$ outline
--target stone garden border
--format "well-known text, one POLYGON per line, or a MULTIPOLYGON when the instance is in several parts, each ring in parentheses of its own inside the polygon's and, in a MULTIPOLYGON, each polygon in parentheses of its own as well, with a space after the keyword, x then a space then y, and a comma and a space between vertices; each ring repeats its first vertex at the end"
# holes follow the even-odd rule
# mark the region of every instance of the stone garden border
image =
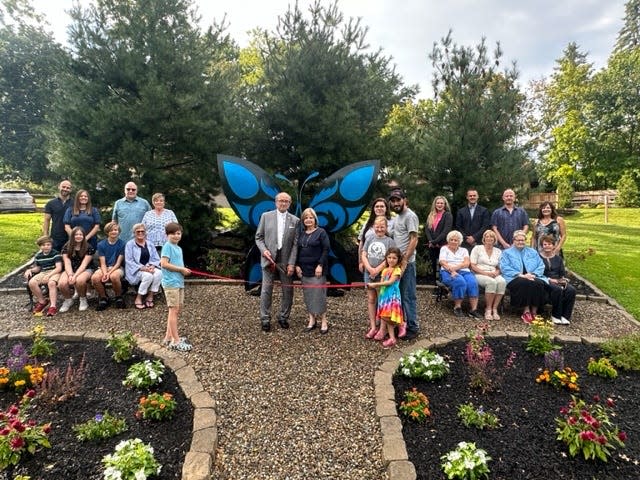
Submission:
MULTIPOLYGON (((192 438, 190 448, 185 457, 182 472, 182 480, 209 480, 212 476, 218 442, 216 403, 214 399, 206 392, 198 379, 194 370, 177 352, 173 352, 143 337, 137 337, 138 347, 146 353, 160 359, 167 367, 172 369, 176 376, 179 385, 186 397, 190 399, 194 409, 192 438)), ((47 333, 47 338, 52 340, 81 342, 94 340, 105 341, 109 340, 110 335, 100 332, 57 331, 47 333)), ((32 338, 30 332, 24 331, 0 335, 2 339, 19 341, 32 338)))

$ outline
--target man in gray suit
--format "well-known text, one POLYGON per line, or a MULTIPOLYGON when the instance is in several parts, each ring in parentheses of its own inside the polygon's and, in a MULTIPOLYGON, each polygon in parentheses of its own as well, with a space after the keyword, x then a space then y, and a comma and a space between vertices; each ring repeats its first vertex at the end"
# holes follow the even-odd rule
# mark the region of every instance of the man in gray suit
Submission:
POLYGON ((288 209, 291 203, 291 198, 286 192, 280 192, 275 199, 276 210, 265 212, 261 217, 255 236, 255 242, 261 253, 262 279, 260 306, 260 316, 263 331, 268 332, 271 328, 270 324, 273 286, 274 275, 279 278, 282 286, 282 296, 281 309, 278 322, 282 329, 290 328, 288 323, 293 297, 292 278, 296 261, 298 248, 298 230, 299 218, 289 213, 288 209))

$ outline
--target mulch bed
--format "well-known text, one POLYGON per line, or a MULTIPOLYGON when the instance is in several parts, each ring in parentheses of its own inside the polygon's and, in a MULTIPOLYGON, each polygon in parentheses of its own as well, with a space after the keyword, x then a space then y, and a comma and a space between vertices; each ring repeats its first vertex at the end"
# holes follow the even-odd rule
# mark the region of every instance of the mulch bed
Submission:
POLYGON ((588 375, 586 369, 589 358, 602 356, 596 346, 573 343, 564 344, 562 349, 566 365, 579 373, 580 396, 590 404, 594 395, 613 398, 616 402, 614 423, 629 435, 625 448, 614 452, 608 462, 584 460, 582 456, 570 457, 564 444, 555 439, 555 417, 559 416, 559 409, 570 401, 569 390, 556 390, 552 386, 535 383, 535 378, 544 366, 543 358, 524 351, 524 340, 502 338, 489 340, 498 364, 502 363, 513 350, 517 355, 514 368, 504 372, 500 390, 483 395, 468 386, 469 378, 463 359, 465 342, 457 341, 435 350, 451 362, 449 375, 435 382, 427 382, 394 375, 393 381, 398 406, 403 399, 403 392, 414 387, 428 396, 432 415, 425 423, 419 424, 401 416, 404 436, 410 461, 414 463, 419 479, 444 479, 440 457, 457 446, 459 441, 469 441, 484 449, 493 460, 489 464, 491 479, 573 479, 628 480, 640 478, 640 423, 638 416, 640 405, 640 372, 620 372, 614 380, 588 375), (470 401, 499 416, 502 427, 494 430, 480 430, 465 427, 457 417, 457 406, 470 401))
MULTIPOLYGON (((24 454, 19 464, 0 473, 0 480, 13 479, 16 474, 29 475, 33 479, 77 479, 89 480, 102 478, 102 457, 113 452, 115 447, 120 441, 138 437, 155 449, 155 458, 163 466, 158 479, 181 479, 183 461, 190 446, 192 434, 193 408, 179 387, 175 374, 167 367, 157 391, 173 393, 177 406, 173 419, 163 421, 139 420, 135 418, 139 397, 149 392, 124 387, 122 383, 131 364, 153 358, 140 351, 129 361, 118 364, 111 358, 112 350, 106 348, 106 343, 97 341, 75 342, 55 342, 57 353, 47 362, 64 372, 70 359, 76 367, 84 354, 87 369, 84 382, 77 396, 55 404, 50 409, 38 406, 36 398, 30 417, 41 423, 51 422, 52 428, 49 438, 52 448, 39 450, 34 455, 24 454), (129 429, 115 437, 101 441, 78 442, 72 429, 74 424, 85 422, 107 409, 111 415, 124 416, 129 429)), ((14 392, 0 390, 0 408, 5 409, 19 397, 14 392)), ((0 340, 0 365, 4 364, 8 354, 17 341, 0 340)), ((30 347, 30 342, 21 342, 26 347, 30 347)))

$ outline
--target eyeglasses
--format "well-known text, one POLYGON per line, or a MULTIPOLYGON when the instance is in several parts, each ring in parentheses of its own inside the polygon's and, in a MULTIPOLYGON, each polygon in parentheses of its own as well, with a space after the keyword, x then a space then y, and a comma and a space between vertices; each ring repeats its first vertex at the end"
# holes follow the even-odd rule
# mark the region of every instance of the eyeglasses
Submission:
POLYGON ((281 199, 276 201, 279 203, 291 203, 291 201, 289 200, 285 200, 281 199))
POLYGON ((134 232, 137 234, 141 233, 144 234, 147 232, 145 230, 138 230, 134 232))
POLYGON ((126 191, 135 191, 138 189, 134 188, 126 188, 126 191))

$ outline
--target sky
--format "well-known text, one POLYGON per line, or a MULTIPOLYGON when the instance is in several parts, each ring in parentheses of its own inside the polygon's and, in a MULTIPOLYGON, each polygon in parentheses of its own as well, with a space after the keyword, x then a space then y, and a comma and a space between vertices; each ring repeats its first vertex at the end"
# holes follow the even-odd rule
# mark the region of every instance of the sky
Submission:
MULTIPOLYGON (((373 51, 381 48, 384 55, 392 57, 392 62, 407 85, 416 84, 420 87, 420 98, 432 97, 431 80, 433 71, 428 56, 435 42, 439 42, 451 28, 454 42, 460 45, 475 46, 485 36, 491 53, 496 42, 500 42, 503 53, 502 63, 505 67, 516 61, 522 87, 530 81, 551 75, 557 60, 571 41, 576 42, 597 71, 605 66, 623 22, 625 1, 620 0, 363 0, 340 0, 337 5, 346 18, 361 18, 361 24, 368 27, 367 41, 373 51)), ((203 29, 226 16, 228 31, 240 46, 247 46, 248 32, 258 26, 268 30, 275 29, 279 16, 286 12, 292 0, 231 0, 226 2, 211 0, 195 0, 203 29)), ((34 7, 45 15, 57 40, 66 44, 66 27, 71 22, 66 12, 71 8, 72 0, 31 0, 34 7)), ((306 13, 310 0, 298 0, 299 7, 306 13)), ((85 5, 91 0, 80 0, 85 5)))

